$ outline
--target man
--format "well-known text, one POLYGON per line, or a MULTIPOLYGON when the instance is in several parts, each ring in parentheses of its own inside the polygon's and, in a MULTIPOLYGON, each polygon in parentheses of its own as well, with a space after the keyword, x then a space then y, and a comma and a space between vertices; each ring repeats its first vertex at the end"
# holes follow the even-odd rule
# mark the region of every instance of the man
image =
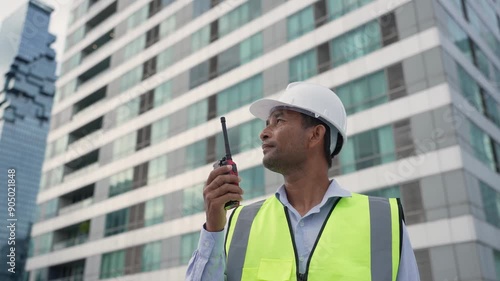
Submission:
POLYGON ((264 166, 272 171, 282 174, 285 182, 275 194, 266 200, 235 209, 230 217, 225 238, 226 214, 224 203, 233 200, 242 201, 243 190, 236 184, 240 179, 236 176, 227 174, 232 167, 220 167, 210 172, 204 191, 206 222, 201 233, 199 245, 188 266, 187 280, 219 281, 252 280, 307 280, 312 281, 338 280, 407 281, 420 280, 414 255, 403 220, 401 207, 398 200, 372 197, 352 193, 340 187, 336 181, 328 179, 328 171, 334 156, 338 154, 346 140, 346 113, 341 101, 330 89, 310 83, 291 83, 279 100, 263 99, 257 101, 250 106, 251 113, 266 121, 266 127, 261 133, 264 166))

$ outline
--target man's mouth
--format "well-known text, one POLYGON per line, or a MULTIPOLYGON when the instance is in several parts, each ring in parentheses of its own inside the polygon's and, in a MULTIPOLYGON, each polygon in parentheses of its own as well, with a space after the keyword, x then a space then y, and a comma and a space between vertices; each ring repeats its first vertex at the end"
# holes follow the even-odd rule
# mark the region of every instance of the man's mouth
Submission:
POLYGON ((275 146, 273 146, 269 144, 263 144, 262 147, 263 152, 265 152, 265 151, 270 149, 274 147, 275 146))

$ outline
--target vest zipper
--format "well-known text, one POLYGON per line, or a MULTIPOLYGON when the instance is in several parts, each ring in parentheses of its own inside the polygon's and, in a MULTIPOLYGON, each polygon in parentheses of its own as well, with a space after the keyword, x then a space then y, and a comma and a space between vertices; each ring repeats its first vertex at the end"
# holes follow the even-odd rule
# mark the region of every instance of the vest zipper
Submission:
POLYGON ((291 237, 295 256, 296 266, 296 271, 297 281, 307 281, 308 277, 308 273, 311 260, 312 257, 320 238, 328 220, 331 214, 338 203, 342 197, 335 197, 334 200, 335 200, 331 209, 324 221, 311 251, 306 265, 306 273, 299 273, 299 263, 298 254, 296 246, 295 241, 293 230, 289 216, 287 207, 284 207, 284 209, 288 225, 289 230, 291 237))

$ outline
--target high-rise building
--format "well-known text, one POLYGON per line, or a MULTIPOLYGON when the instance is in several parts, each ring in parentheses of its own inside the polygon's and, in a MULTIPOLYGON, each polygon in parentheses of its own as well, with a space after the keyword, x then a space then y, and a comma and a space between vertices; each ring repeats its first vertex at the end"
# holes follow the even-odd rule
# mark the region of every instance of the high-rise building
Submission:
POLYGON ((55 92, 55 73, 56 69, 55 52, 50 46, 56 39, 48 30, 52 8, 38 1, 33 0, 27 2, 0 23, 0 184, 1 188, 0 201, 0 238, 0 265, 1 263, 0 280, 25 280, 26 273, 24 269, 28 254, 31 228, 35 218, 36 204, 36 196, 38 192, 49 126, 51 108, 55 92))
POLYGON ((333 88, 345 104, 348 114, 348 140, 330 172, 347 190, 375 195, 401 197, 406 213, 406 221, 423 280, 500 280, 500 2, 492 0, 247 0, 178 0, 84 0, 74 2, 61 78, 57 82, 57 92, 38 202, 39 216, 32 229, 34 251, 27 264, 33 280, 98 280, 121 276, 120 280, 183 280, 187 262, 196 246, 204 219, 202 189, 213 163, 224 155, 219 117, 226 116, 234 159, 238 165, 247 202, 258 200, 274 192, 282 182, 282 177, 263 168, 259 134, 265 124, 248 113, 248 104, 259 98, 279 95, 292 81, 311 81, 333 88))

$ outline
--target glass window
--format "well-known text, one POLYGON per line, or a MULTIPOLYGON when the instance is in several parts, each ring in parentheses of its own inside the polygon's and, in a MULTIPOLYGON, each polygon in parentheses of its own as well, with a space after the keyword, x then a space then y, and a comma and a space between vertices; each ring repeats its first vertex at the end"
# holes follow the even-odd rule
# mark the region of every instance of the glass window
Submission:
POLYGON ((146 39, 144 34, 143 34, 126 45, 124 52, 124 56, 125 60, 129 59, 143 50, 145 46, 146 39))
POLYGON ((470 133, 471 145, 473 149, 475 155, 478 159, 489 167, 494 171, 496 167, 493 155, 492 145, 490 137, 485 133, 477 126, 471 122, 469 122, 470 126, 470 133))
POLYGON ((480 48, 474 43, 473 44, 474 52, 476 60, 476 63, 475 63, 477 67, 484 76, 489 80, 491 80, 490 73, 489 64, 489 60, 480 48))
POLYGON ((49 187, 52 187, 61 183, 63 179, 64 171, 63 165, 58 167, 54 168, 51 173, 49 184, 49 187))
POLYGON ((65 62, 63 67, 64 73, 68 72, 79 65, 81 61, 81 52, 78 52, 65 62))
POLYGON ((135 150, 137 138, 137 131, 128 134, 120 138, 115 140, 113 143, 113 159, 115 160, 126 156, 131 154, 136 151, 135 150))
POLYGON ((127 231, 129 216, 129 208, 125 208, 120 210, 110 213, 106 215, 106 222, 105 237, 109 236, 127 231))
POLYGON ((224 36, 234 30, 237 29, 245 24, 258 17, 261 13, 261 0, 249 0, 243 4, 226 14, 219 18, 219 38, 224 36))
POLYGON ((170 17, 161 22, 159 28, 160 38, 164 38, 166 37, 175 31, 176 27, 176 17, 174 16, 170 16, 170 17))
POLYGON ((163 70, 172 64, 173 60, 172 59, 172 48, 169 48, 165 50, 158 54, 157 59, 157 72, 163 70))
POLYGON ((288 42, 303 35, 307 33, 315 28, 315 19, 314 14, 313 5, 311 5, 292 15, 287 18, 287 30, 288 42))
POLYGON ((155 88, 154 93, 154 106, 155 108, 171 100, 172 96, 171 81, 166 81, 155 88))
POLYGON ((82 26, 76 30, 71 36, 70 34, 71 40, 68 40, 71 42, 71 46, 75 45, 83 39, 85 35, 85 26, 82 26))
POLYGON ((240 64, 239 53, 239 49, 240 51, 239 45, 236 45, 224 51, 217 56, 217 71, 218 75, 221 75, 239 66, 240 64))
POLYGON ((125 250, 119 250, 119 251, 108 253, 102 255, 100 275, 101 279, 117 277, 119 276, 123 276, 125 272, 125 250))
POLYGON ((35 250, 35 255, 42 255, 51 252, 52 248, 53 238, 53 232, 49 232, 38 236, 34 239, 35 241, 35 247, 34 252, 35 250))
POLYGON ((243 124, 239 126, 239 153, 244 152, 254 148, 261 147, 261 142, 259 136, 261 132, 264 128, 265 123, 258 119, 256 119, 249 122, 243 124))
POLYGON ((140 99, 141 98, 135 98, 124 104, 119 106, 116 110, 116 124, 117 126, 139 115, 140 99))
POLYGON ((207 121, 208 115, 208 99, 204 99, 202 100, 189 106, 188 109, 188 129, 191 128, 195 127, 207 121))
POLYGON ((41 175, 40 184, 40 188, 38 189, 43 190, 47 189, 48 185, 47 179, 49 178, 47 176, 49 172, 42 172, 41 175))
POLYGON ((344 104, 346 111, 348 115, 353 114, 384 103, 388 102, 389 98, 388 99, 387 79, 384 71, 380 71, 360 78, 338 87, 335 91, 344 104))
POLYGON ((467 100, 470 103, 480 112, 484 112, 481 99, 480 88, 476 82, 461 66, 457 64, 457 72, 460 84, 461 93, 467 100))
POLYGON ((68 142, 68 135, 65 135, 55 141, 53 156, 56 156, 66 151, 66 149, 68 142))
POLYGON ((201 140, 186 147, 186 162, 185 170, 191 170, 197 168, 206 164, 206 140, 201 140))
POLYGON ((75 19, 77 19, 83 16, 88 9, 89 5, 88 1, 82 1, 74 11, 75 15, 75 19))
POLYGON ((239 170, 239 175, 242 179, 240 186, 245 192, 243 196, 245 200, 252 199, 261 196, 265 194, 265 187, 264 170, 263 166, 259 166, 252 168, 240 171, 239 170))
POLYGON ((458 10, 463 17, 462 11, 463 11, 462 1, 460 0, 449 0, 446 2, 451 2, 458 10))
POLYGON ((168 139, 167 138, 169 134, 170 118, 171 117, 167 116, 153 123, 152 122, 151 141, 151 145, 158 143, 166 139, 168 139))
POLYGON ((48 219, 57 216, 58 212, 58 198, 56 198, 46 202, 44 205, 44 213, 39 216, 43 219, 48 219))
POLYGON ((380 197, 389 198, 401 198, 401 196, 400 187, 396 185, 397 186, 391 186, 365 192, 363 194, 370 196, 380 197))
POLYGON ((211 6, 211 1, 203 0, 194 0, 193 3, 193 18, 195 18, 199 16, 209 10, 210 10, 211 6))
POLYGON ((494 259, 496 271, 497 280, 500 280, 500 251, 493 250, 494 254, 494 259))
POLYGON ((378 129, 377 132, 377 136, 379 141, 379 145, 378 150, 380 154, 380 164, 391 162, 396 160, 395 149, 396 145, 395 144, 393 130, 392 126, 385 126, 378 129))
POLYGON ((147 20, 149 12, 149 3, 142 7, 142 8, 131 15, 127 20, 127 30, 131 30, 138 26, 142 23, 147 20))
POLYGON ((390 162, 395 160, 395 145, 392 126, 391 125, 364 132, 353 136, 349 138, 339 155, 339 159, 341 164, 341 170, 343 174, 385 163, 390 162))
POLYGON ((156 270, 160 269, 161 263, 161 247, 162 249, 161 241, 158 241, 150 243, 144 245, 142 251, 142 272, 144 272, 156 270))
POLYGON ((329 18, 330 19, 332 20, 337 18, 363 6, 368 3, 372 2, 374 0, 327 0, 327 7, 329 18))
POLYGON ((132 189, 133 183, 133 169, 131 168, 121 172, 110 177, 110 182, 109 197, 112 197, 123 193, 128 191, 132 189))
POLYGON ((187 264, 189 261, 192 255, 196 249, 198 244, 200 234, 199 231, 195 231, 197 232, 188 233, 181 236, 180 258, 181 265, 182 264, 187 264))
POLYGON ((203 194, 204 182, 196 185, 183 189, 183 216, 187 216, 202 212, 204 211, 204 203, 203 194))
POLYGON ((210 62, 206 61, 190 69, 189 77, 190 81, 190 89, 192 89, 208 81, 209 79, 209 63, 210 62))
POLYGON ((493 68, 495 72, 495 78, 494 78, 496 82, 494 84, 498 90, 499 92, 500 90, 500 69, 495 67, 494 65, 493 68))
POLYGON ((231 87, 226 89, 221 92, 217 94, 216 98, 217 102, 217 115, 222 115, 227 113, 235 109, 239 108, 256 100, 263 97, 263 89, 262 74, 258 74, 231 87))
POLYGON ((291 82, 307 80, 307 79, 316 75, 318 70, 317 69, 317 58, 316 49, 312 49, 289 60, 289 81, 291 82))
POLYGON ((485 23, 482 19, 488 18, 491 23, 495 23, 496 19, 494 9, 489 8, 485 1, 476 1, 480 7, 483 5, 483 10, 480 16, 470 4, 470 1, 466 1, 468 19, 470 23, 475 30, 482 38, 488 45, 493 52, 500 58, 500 41, 496 40, 495 36, 492 31, 485 23))
POLYGON ((147 180, 148 184, 152 184, 163 180, 166 179, 168 164, 167 158, 166 154, 161 156, 153 159, 149 162, 148 173, 148 178, 147 180))
POLYGON ((162 196, 146 201, 145 206, 145 212, 144 217, 145 221, 144 224, 145 226, 149 226, 157 224, 163 222, 164 214, 164 197, 162 196))
POLYGON ((377 161, 380 154, 379 148, 380 144, 380 141, 377 137, 377 131, 373 130, 369 130, 371 131, 364 132, 357 135, 354 139, 353 137, 354 143, 356 163, 356 169, 358 170, 374 166, 380 163, 377 161))
POLYGON ((133 69, 123 75, 120 79, 120 91, 122 92, 134 86, 140 82, 142 78, 142 65, 139 65, 133 69))
POLYGON ((450 38, 449 39, 458 47, 467 58, 472 62, 472 54, 469 43, 469 39, 467 35, 463 30, 456 22, 455 20, 451 18, 447 13, 446 15, 446 20, 447 34, 448 32, 450 38))
POLYGON ((60 92, 60 100, 63 100, 68 97, 72 95, 76 92, 77 88, 77 81, 78 80, 74 79, 72 80, 63 86, 60 92))
POLYGON ((495 226, 500 228, 500 192, 498 192, 494 189, 488 185, 480 181, 479 181, 482 199, 483 201, 483 209, 485 213, 486 221, 491 224, 495 226))
POLYGON ((210 26, 208 25, 193 33, 191 36, 191 50, 193 53, 198 50, 206 46, 210 43, 210 26))
POLYGON ((263 42, 262 33, 258 33, 245 40, 240 43, 239 53, 239 57, 240 65, 242 65, 262 55, 263 49, 263 42))
POLYGON ((499 107, 500 107, 496 100, 490 95, 486 93, 484 99, 485 97, 485 109, 487 118, 489 119, 499 127, 500 127, 500 120, 499 107))
POLYGON ((366 55, 382 47, 380 27, 377 20, 374 20, 345 34, 333 39, 330 43, 331 55, 333 66, 338 66, 366 55))

